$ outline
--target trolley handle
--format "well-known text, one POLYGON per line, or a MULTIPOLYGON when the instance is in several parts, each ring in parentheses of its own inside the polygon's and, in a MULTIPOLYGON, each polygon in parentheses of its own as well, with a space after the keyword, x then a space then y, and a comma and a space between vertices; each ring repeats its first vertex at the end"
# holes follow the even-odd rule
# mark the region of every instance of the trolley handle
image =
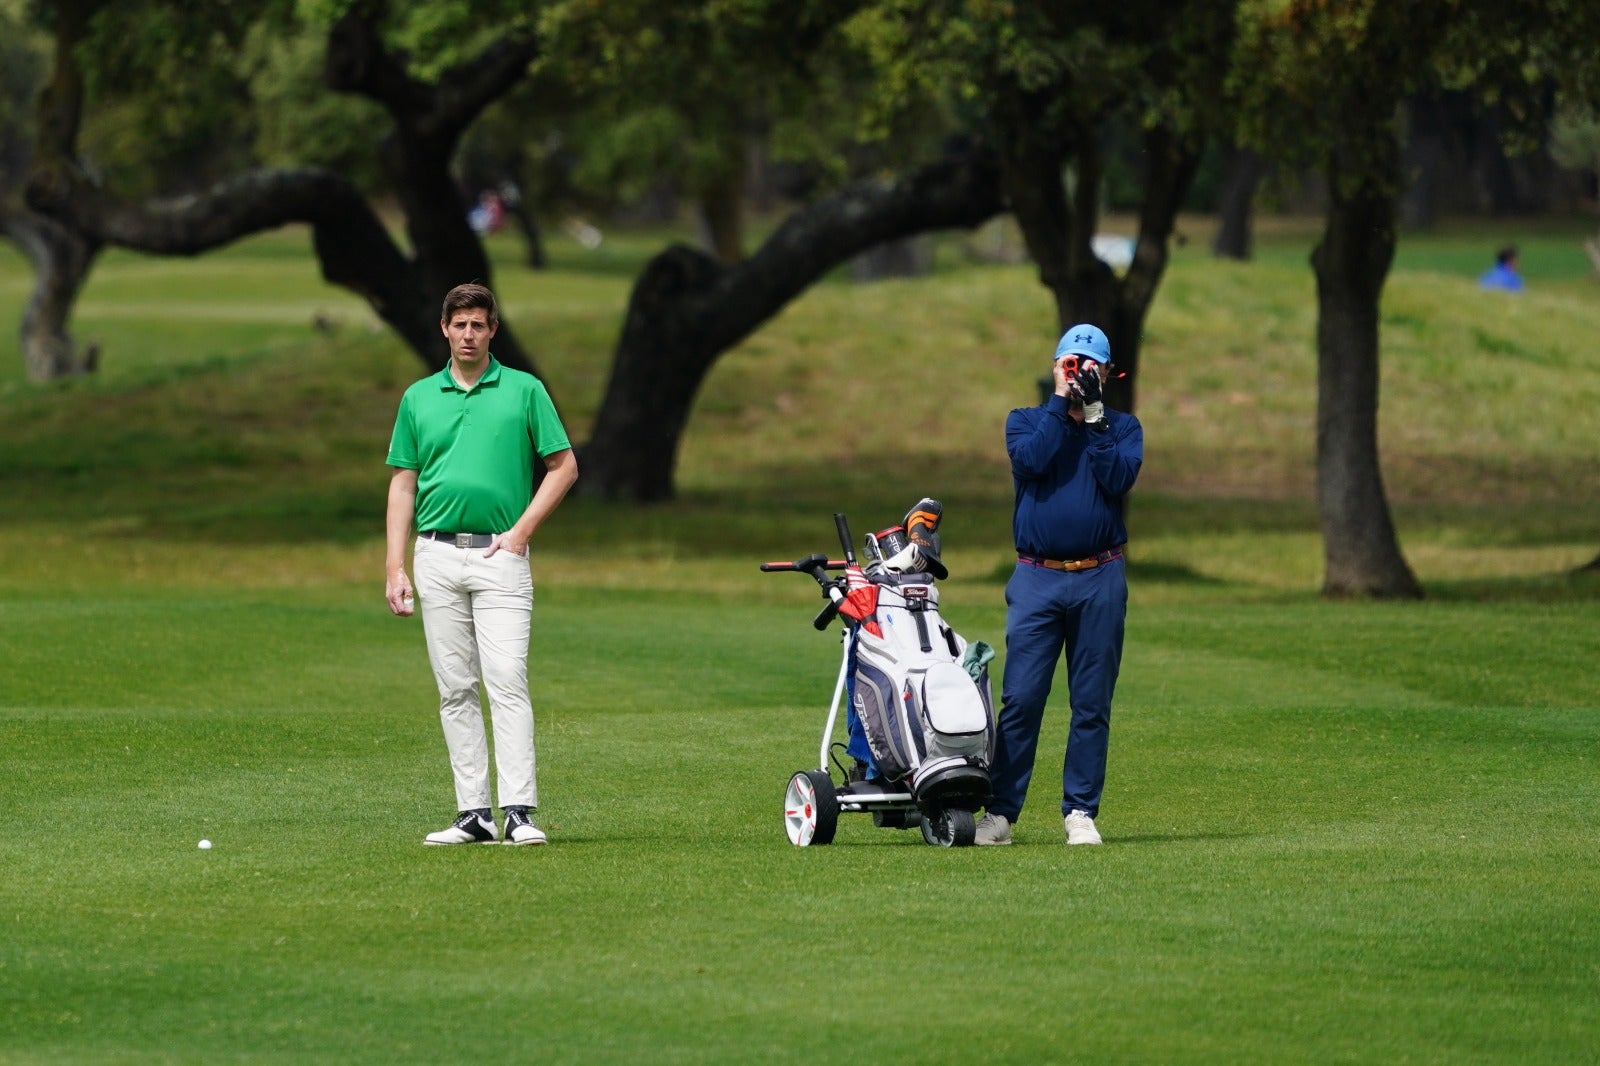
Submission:
POLYGON ((849 563, 845 560, 832 560, 823 554, 817 553, 792 561, 772 561, 760 563, 761 572, 802 572, 815 576, 813 571, 819 567, 823 570, 844 570, 849 563))
POLYGON ((840 605, 846 597, 845 589, 846 581, 834 580, 823 585, 823 593, 828 597, 829 601, 813 620, 813 627, 820 631, 825 630, 839 614, 840 605))

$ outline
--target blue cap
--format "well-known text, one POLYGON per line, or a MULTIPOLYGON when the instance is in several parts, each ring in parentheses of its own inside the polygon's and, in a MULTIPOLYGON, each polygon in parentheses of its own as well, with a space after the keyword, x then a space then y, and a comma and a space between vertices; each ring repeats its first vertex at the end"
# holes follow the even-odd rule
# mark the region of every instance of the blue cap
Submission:
POLYGON ((1067 355, 1087 356, 1102 364, 1110 364, 1110 351, 1109 342, 1104 332, 1092 324, 1084 323, 1072 327, 1063 334, 1057 346, 1054 358, 1058 360, 1067 355))

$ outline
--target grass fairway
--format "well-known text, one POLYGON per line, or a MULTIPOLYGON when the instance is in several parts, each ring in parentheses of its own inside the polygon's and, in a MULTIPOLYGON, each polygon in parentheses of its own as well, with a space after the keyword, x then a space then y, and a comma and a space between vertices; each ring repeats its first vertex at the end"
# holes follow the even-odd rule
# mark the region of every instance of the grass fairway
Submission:
MULTIPOLYGON (((1570 573, 1600 551, 1597 296, 1580 275, 1554 273, 1522 303, 1486 302, 1466 278, 1439 272, 1468 239, 1415 248, 1385 298, 1384 464, 1404 548, 1430 593, 1423 604, 1322 603, 1316 516, 1310 501, 1310 286, 1302 250, 1286 244, 1243 266, 1180 253, 1152 320, 1141 401, 1150 454, 1133 509, 1132 605, 1099 848, 1065 849, 1052 781, 1067 723, 1056 708, 1015 847, 942 851, 847 815, 831 848, 791 849, 780 827, 786 777, 813 764, 838 644, 808 625, 821 599, 802 577, 758 574, 757 561, 831 548, 833 509, 869 529, 927 491, 948 504, 946 615, 965 634, 1001 645, 1009 499, 998 425, 1048 360, 1049 304, 1026 270, 954 266, 920 282, 821 286, 719 365, 685 441, 681 500, 647 511, 575 498, 536 541, 535 689, 546 848, 422 848, 453 804, 419 624, 389 617, 381 599, 383 452, 396 399, 416 367, 315 276, 295 235, 277 235, 201 261, 227 306, 153 283, 144 271, 183 266, 108 256, 81 309, 109 347, 100 379, 37 387, 0 371, 0 871, 0 1062, 814 1062, 1582 1062, 1600 1045, 1600 694, 1600 577, 1570 573), (896 426, 857 426, 849 405, 894 391, 896 426), (959 390, 908 389, 928 365, 959 369, 959 390), (346 315, 335 338, 312 335, 311 313, 346 315)), ((557 246, 559 271, 541 278, 503 269, 500 287, 579 435, 592 415, 628 271, 557 246)), ((17 263, 0 260, 0 319, 11 321, 26 286, 17 263)))

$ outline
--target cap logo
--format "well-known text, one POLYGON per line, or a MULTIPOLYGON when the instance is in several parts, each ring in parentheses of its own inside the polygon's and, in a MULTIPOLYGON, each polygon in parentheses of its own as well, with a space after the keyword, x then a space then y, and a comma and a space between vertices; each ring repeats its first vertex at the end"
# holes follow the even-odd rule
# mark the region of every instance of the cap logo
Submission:
POLYGON ((1074 334, 1072 338, 1073 343, 1091 343, 1094 339, 1092 335, 1084 334, 1074 334))

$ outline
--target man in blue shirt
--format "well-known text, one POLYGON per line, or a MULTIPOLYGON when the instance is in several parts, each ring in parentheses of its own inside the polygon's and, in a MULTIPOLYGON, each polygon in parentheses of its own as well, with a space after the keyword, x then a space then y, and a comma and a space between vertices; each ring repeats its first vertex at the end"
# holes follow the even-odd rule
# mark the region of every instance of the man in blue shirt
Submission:
POLYGON ((1518 250, 1513 244, 1502 248, 1497 252, 1495 265, 1479 277, 1480 287, 1487 290, 1501 290, 1513 292, 1522 292, 1525 283, 1517 270, 1518 260, 1518 250))
POLYGON ((994 794, 976 831, 978 845, 1011 844, 1011 826, 1020 815, 1033 770, 1042 719, 1058 659, 1066 654, 1072 718, 1063 769, 1062 809, 1067 844, 1101 844, 1095 824, 1105 777, 1112 695, 1120 667, 1126 609, 1124 503, 1142 464, 1142 428, 1135 416, 1105 408, 1101 389, 1110 372, 1110 347, 1104 331, 1088 323, 1069 328, 1057 345, 1053 370, 1054 392, 1042 406, 1012 410, 1006 422, 1006 443, 1015 483, 1014 538, 1019 560, 1007 586, 1007 654, 992 776, 994 794))

